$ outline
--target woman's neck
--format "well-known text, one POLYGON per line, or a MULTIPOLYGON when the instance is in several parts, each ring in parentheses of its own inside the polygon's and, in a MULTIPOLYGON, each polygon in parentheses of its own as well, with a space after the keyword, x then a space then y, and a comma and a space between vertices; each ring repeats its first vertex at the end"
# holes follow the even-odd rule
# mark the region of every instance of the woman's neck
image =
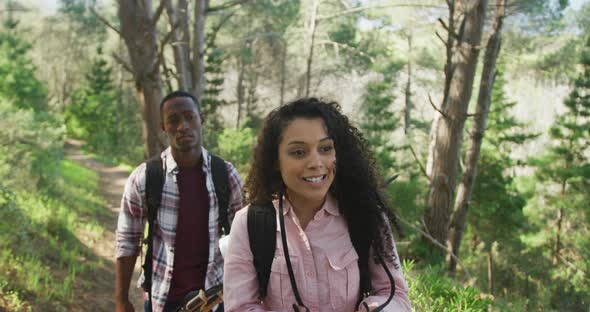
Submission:
POLYGON ((297 196, 289 196, 287 191, 287 198, 294 212, 299 220, 302 229, 305 229, 309 222, 313 219, 315 215, 322 207, 324 203, 326 198, 320 201, 312 201, 300 198, 297 198, 297 196))

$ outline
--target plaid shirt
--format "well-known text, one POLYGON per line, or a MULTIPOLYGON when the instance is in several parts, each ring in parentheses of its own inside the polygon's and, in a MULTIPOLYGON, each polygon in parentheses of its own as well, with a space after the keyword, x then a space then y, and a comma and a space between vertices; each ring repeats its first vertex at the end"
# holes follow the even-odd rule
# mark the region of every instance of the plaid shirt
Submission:
MULTIPOLYGON (((174 258, 175 238, 179 207, 179 192, 176 177, 179 170, 169 148, 161 153, 165 176, 161 205, 158 211, 154 229, 153 248, 152 299, 153 311, 158 312, 163 310, 170 287, 172 276, 174 258)), ((145 173, 147 164, 143 163, 132 172, 127 181, 121 203, 116 234, 116 257, 136 256, 140 253, 142 240, 147 214, 147 208, 145 192, 145 173)), ((221 235, 218 222, 219 209, 211 172, 211 157, 203 147, 202 151, 203 161, 203 171, 206 175, 206 185, 209 197, 209 257, 205 285, 206 289, 223 282, 223 259, 221 255, 218 242, 221 235)), ((228 215, 230 225, 236 211, 242 208, 242 183, 241 178, 232 164, 226 162, 229 178, 229 187, 231 192, 228 215)), ((136 286, 140 287, 144 279, 142 274, 136 286)))

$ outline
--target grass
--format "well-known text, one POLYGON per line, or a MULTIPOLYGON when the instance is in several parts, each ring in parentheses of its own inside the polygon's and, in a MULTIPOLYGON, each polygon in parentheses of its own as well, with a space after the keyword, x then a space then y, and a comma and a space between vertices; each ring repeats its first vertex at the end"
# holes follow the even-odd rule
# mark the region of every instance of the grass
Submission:
POLYGON ((65 311, 67 305, 73 301, 74 291, 81 275, 88 274, 102 262, 88 246, 102 237, 105 230, 97 220, 105 213, 104 202, 98 195, 98 177, 96 173, 68 160, 63 160, 59 165, 60 173, 53 183, 40 191, 33 192, 11 191, 0 189, 0 272, 0 310, 4 309, 18 311, 41 310, 46 311, 65 311), (84 237, 83 242, 77 237, 84 237))

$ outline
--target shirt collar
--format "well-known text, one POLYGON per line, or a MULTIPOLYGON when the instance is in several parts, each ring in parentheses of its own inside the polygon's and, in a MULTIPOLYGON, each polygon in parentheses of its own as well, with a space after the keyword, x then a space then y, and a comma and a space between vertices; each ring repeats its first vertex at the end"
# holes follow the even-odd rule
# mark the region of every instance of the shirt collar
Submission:
MULTIPOLYGON (((167 147, 161 154, 165 167, 166 173, 175 175, 179 172, 179 168, 171 152, 171 147, 167 147)), ((203 160, 203 168, 206 172, 210 172, 210 159, 208 151, 203 147, 201 147, 203 160)))
MULTIPOLYGON (((338 208, 336 199, 328 192, 327 197, 324 203, 320 209, 320 211, 324 211, 329 214, 336 216, 340 215, 339 209, 338 208)), ((284 195, 283 198, 283 214, 284 216, 292 210, 292 206, 288 199, 284 195)), ((278 211, 278 201, 277 203, 277 213, 278 211)), ((316 215, 317 217, 317 212, 316 215)))

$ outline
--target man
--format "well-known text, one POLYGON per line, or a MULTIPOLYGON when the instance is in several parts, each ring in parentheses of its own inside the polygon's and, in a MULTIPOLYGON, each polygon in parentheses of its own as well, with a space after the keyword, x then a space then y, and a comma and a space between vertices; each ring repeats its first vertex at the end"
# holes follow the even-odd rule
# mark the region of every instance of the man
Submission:
MULTIPOLYGON (((202 146, 202 128, 203 120, 198 101, 188 93, 175 90, 161 101, 160 110, 162 116, 161 127, 169 139, 170 147, 161 153, 164 181, 161 204, 158 210, 153 233, 153 268, 151 282, 151 303, 146 299, 145 311, 173 311, 181 304, 184 297, 189 291, 208 288, 221 283, 223 278, 223 263, 218 244, 221 233, 218 223, 219 207, 212 178, 211 163, 211 156, 202 146)), ((129 286, 136 260, 141 248, 141 242, 148 211, 146 197, 146 163, 143 163, 133 171, 128 179, 122 199, 116 234, 116 311, 135 311, 128 297, 129 286)), ((232 164, 225 162, 228 173, 228 185, 230 192, 227 216, 230 224, 236 211, 242 207, 241 178, 232 164)), ((140 286, 144 279, 143 275, 138 282, 140 286)))

